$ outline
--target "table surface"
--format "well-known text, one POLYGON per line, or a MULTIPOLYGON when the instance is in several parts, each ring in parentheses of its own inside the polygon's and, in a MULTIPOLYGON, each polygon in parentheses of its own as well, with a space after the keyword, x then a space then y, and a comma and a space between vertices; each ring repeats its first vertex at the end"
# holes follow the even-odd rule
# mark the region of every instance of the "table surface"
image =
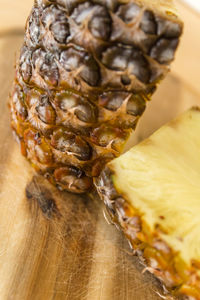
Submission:
MULTIPOLYGON (((82 197, 60 192, 34 173, 32 169, 21 155, 18 146, 13 139, 9 125, 9 115, 7 105, 7 99, 14 75, 14 61, 23 39, 23 25, 32 4, 30 0, 22 1, 0 0, 0 95, 1 99, 0 106, 0 234, 0 299, 5 300, 65 299, 74 300, 153 300, 160 299, 156 293, 157 283, 149 273, 142 274, 143 267, 139 263, 137 259, 131 255, 127 242, 120 232, 106 222, 102 212, 103 207, 97 196, 92 200, 86 197, 82 197), (56 209, 55 215, 47 216, 43 215, 37 204, 46 204, 47 198, 54 201, 56 209), (27 200, 27 189, 29 196, 27 200)), ((135 134, 129 143, 129 147, 135 143, 145 138, 162 125, 192 105, 198 105, 200 101, 200 70, 199 66, 200 54, 200 42, 197 35, 200 29, 200 17, 178 1, 177 5, 185 22, 185 31, 177 56, 177 60, 173 65, 172 72, 158 89, 142 119, 135 134)))

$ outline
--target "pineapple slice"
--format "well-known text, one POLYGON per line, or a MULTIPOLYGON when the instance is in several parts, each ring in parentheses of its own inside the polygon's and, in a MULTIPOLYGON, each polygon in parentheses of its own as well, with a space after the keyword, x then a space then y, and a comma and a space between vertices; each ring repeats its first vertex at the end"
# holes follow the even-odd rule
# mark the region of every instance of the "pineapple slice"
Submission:
POLYGON ((144 258, 149 270, 157 276, 174 295, 183 295, 190 299, 200 299, 200 184, 200 141, 199 137, 200 129, 200 109, 192 108, 181 116, 160 129, 149 138, 133 148, 125 154, 109 163, 96 182, 99 193, 105 202, 114 221, 119 224, 138 254, 144 258))

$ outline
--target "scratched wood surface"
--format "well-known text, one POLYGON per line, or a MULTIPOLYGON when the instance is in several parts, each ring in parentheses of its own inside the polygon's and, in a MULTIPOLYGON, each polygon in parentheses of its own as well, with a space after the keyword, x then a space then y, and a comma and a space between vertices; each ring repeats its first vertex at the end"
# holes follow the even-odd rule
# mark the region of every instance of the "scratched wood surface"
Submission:
MULTIPOLYGON (((9 16, 9 9, 15 1, 7 0, 0 0, 0 8, 3 4, 0 14, 0 155, 0 300, 7 300, 47 300, 55 299, 84 300, 155 300, 160 298, 155 292, 159 286, 149 273, 142 274, 143 268, 131 254, 126 240, 117 229, 106 222, 103 213, 103 207, 97 196, 93 198, 76 196, 71 194, 59 192, 36 174, 21 155, 18 146, 13 139, 9 124, 9 114, 7 106, 7 99, 13 76, 13 67, 16 54, 23 40, 23 32, 22 25, 25 19, 25 14, 33 1, 23 0, 18 1, 19 6, 15 4, 14 11, 9 16), (2 10, 4 11, 2 20, 2 10)), ((185 32, 173 71, 159 88, 148 108, 134 136, 127 147, 145 138, 167 121, 192 105, 200 105, 200 70, 199 66, 200 56, 200 42, 195 37, 200 27, 200 18, 178 3, 186 24, 185 32)))

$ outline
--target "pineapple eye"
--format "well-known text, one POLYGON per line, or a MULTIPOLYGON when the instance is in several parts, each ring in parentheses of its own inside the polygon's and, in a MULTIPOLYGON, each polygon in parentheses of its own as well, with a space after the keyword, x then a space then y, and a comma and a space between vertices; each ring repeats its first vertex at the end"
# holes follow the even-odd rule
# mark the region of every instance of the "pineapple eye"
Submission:
POLYGON ((130 56, 131 52, 131 50, 126 48, 122 49, 123 48, 119 47, 113 46, 115 47, 109 48, 103 53, 102 60, 103 64, 104 64, 109 68, 118 71, 122 71, 126 69, 127 68, 128 58, 130 56))
POLYGON ((77 71, 77 68, 81 69, 80 70, 78 74, 75 76, 80 76, 83 80, 89 84, 89 85, 94 86, 98 85, 99 80, 100 78, 99 67, 97 63, 94 58, 91 57, 87 52, 83 51, 79 51, 75 49, 71 48, 67 50, 62 52, 60 57, 60 61, 63 66, 66 70, 70 72, 73 71, 77 71))
POLYGON ((151 73, 149 69, 149 65, 147 61, 139 50, 135 50, 134 47, 130 58, 128 64, 128 68, 132 74, 136 76, 140 81, 144 83, 148 83, 149 82, 151 73))
POLYGON ((35 160, 36 158, 37 160, 37 161, 43 164, 48 164, 52 162, 52 153, 50 147, 46 142, 44 138, 45 137, 40 137, 40 134, 34 130, 30 129, 27 129, 24 133, 24 141, 27 147, 28 155, 29 159, 35 160))
POLYGON ((79 62, 80 64, 81 58, 80 53, 79 53, 75 50, 71 48, 67 50, 62 52, 61 54, 60 61, 63 66, 66 70, 67 71, 71 71, 75 70, 78 66, 79 62))
POLYGON ((85 3, 78 5, 74 10, 71 16, 75 22, 79 25, 85 22, 87 25, 87 22, 91 15, 92 15, 93 7, 89 2, 85 2, 85 3))
POLYGON ((151 50, 150 55, 150 56, 156 60, 161 64, 167 64, 171 62, 174 58, 175 51, 178 45, 178 40, 177 38, 171 39, 167 39, 161 38, 153 47, 151 50))
MULTIPOLYGON (((117 14, 125 23, 129 24, 134 22, 135 18, 140 17, 141 9, 138 5, 133 3, 128 3, 130 4, 121 5, 118 10, 117 14)), ((154 16, 152 12, 148 10, 146 10, 143 15, 142 18, 141 22, 140 27, 145 33, 150 34, 156 34, 157 32, 157 25, 154 16)))
POLYGON ((92 57, 88 56, 85 59, 82 71, 80 73, 81 78, 87 83, 91 86, 98 86, 99 80, 100 80, 100 76, 99 67, 97 63, 92 57))
POLYGON ((98 111, 96 107, 90 103, 88 102, 84 102, 86 103, 79 104, 75 111, 75 115, 76 115, 78 119, 84 122, 91 123, 95 123, 97 120, 98 115, 98 111))
POLYGON ((157 24, 156 24, 154 16, 152 12, 147 10, 146 10, 143 15, 142 20, 140 26, 140 27, 145 33, 150 34, 156 34, 157 30, 157 24))
POLYGON ((53 108, 48 100, 48 98, 49 97, 43 96, 41 100, 41 103, 36 108, 37 113, 40 120, 47 124, 54 124, 55 122, 56 117, 55 112, 53 108))
POLYGON ((56 2, 60 5, 64 7, 68 14, 71 14, 74 8, 78 6, 81 3, 86 1, 84 0, 56 0, 56 2))
POLYGON ((41 98, 46 96, 40 94, 36 89, 32 89, 28 91, 26 97, 26 102, 28 106, 28 107, 37 106, 41 103, 41 98))
POLYGON ((54 23, 50 26, 50 29, 52 32, 56 41, 60 43, 65 43, 69 34, 69 27, 67 22, 65 21, 58 21, 54 23))
POLYGON ((141 96, 133 95, 128 102, 127 107, 127 113, 134 116, 138 116, 142 115, 146 107, 146 103, 144 99, 141 96))
POLYGON ((23 78, 25 82, 29 82, 31 78, 32 74, 31 57, 31 51, 25 46, 24 46, 21 51, 20 56, 20 71, 23 78))
POLYGON ((91 3, 87 2, 77 6, 74 10, 71 16, 76 23, 82 27, 79 29, 86 32, 89 29, 91 33, 95 38, 104 40, 108 40, 110 36, 111 32, 112 22, 111 18, 106 8, 102 6, 98 5, 92 5, 91 3))
POLYGON ((67 154, 67 153, 73 155, 77 158, 82 161, 88 161, 91 157, 92 152, 90 147, 88 143, 83 140, 82 138, 71 133, 69 133, 60 129, 53 133, 53 135, 51 139, 51 145, 56 149, 67 154))
POLYGON ((36 70, 38 69, 39 71, 40 76, 45 80, 47 84, 55 86, 58 84, 59 77, 59 73, 57 65, 55 61, 55 59, 54 55, 48 52, 47 54, 44 50, 38 49, 33 53, 32 58, 33 64, 36 70))
POLYGON ((23 93, 20 89, 19 87, 16 87, 15 91, 13 95, 13 101, 15 105, 15 109, 19 118, 20 118, 24 121, 27 118, 28 114, 24 101, 24 98, 23 93))
POLYGON ((63 98, 60 103, 60 107, 63 111, 67 111, 75 106, 76 106, 77 99, 75 97, 71 96, 72 97, 63 97, 63 98))
POLYGON ((31 42, 32 40, 33 45, 37 45, 39 43, 40 33, 40 27, 39 10, 37 9, 35 9, 29 20, 28 26, 31 42))
POLYGON ((160 37, 162 35, 163 37, 170 38, 177 38, 181 35, 182 31, 181 25, 176 23, 171 22, 168 20, 164 20, 158 17, 156 18, 158 26, 157 33, 160 37))
POLYGON ((70 109, 75 108, 74 113, 75 115, 80 121, 88 123, 94 123, 97 121, 98 113, 97 107, 93 104, 89 102, 88 98, 84 98, 79 95, 72 92, 63 92, 56 95, 58 105, 62 111, 66 112, 70 109))
POLYGON ((122 105, 123 101, 127 98, 129 94, 125 92, 108 92, 101 95, 100 94, 99 101, 99 105, 104 107, 109 110, 114 111, 115 111, 122 105))
POLYGON ((118 147, 122 142, 125 135, 123 131, 121 129, 117 128, 106 127, 102 126, 102 127, 95 129, 91 134, 92 141, 93 143, 101 146, 101 147, 105 147, 110 144, 112 143, 111 147, 116 150, 118 151, 118 147))
MULTIPOLYGON (((103 53, 102 60, 103 64, 107 66, 109 68, 118 71, 125 71, 126 73, 135 75, 140 81, 144 83, 148 83, 150 79, 150 75, 149 64, 147 60, 145 58, 140 50, 134 47, 128 48, 121 46, 115 47, 117 46, 109 48, 103 53)), ((131 84, 130 80, 127 76, 127 74, 123 74, 125 75, 122 75, 122 80, 123 84, 131 84)))
POLYGON ((118 11, 117 10, 117 14, 126 24, 133 22, 136 17, 140 14, 141 9, 138 5, 133 3, 129 3, 129 4, 120 5, 118 11))
POLYGON ((18 116, 20 116, 24 121, 28 115, 25 105, 19 100, 16 104, 16 110, 18 114, 18 116))
POLYGON ((99 136, 99 144, 102 146, 106 146, 112 141, 116 138, 115 133, 111 131, 106 131, 102 132, 99 136))
MULTIPOLYGON (((127 99, 130 94, 125 92, 110 92, 102 94, 99 98, 99 105, 104 107, 112 111, 115 111, 120 108, 124 100, 125 101, 127 99)), ((138 116, 142 114, 144 112, 146 105, 146 103, 144 99, 141 95, 133 94, 135 95, 132 95, 127 104, 127 113, 134 116, 138 116)))
POLYGON ((50 6, 45 9, 42 16, 42 23, 46 30, 50 30, 53 35, 54 39, 59 43, 66 43, 67 38, 69 35, 69 27, 67 18, 65 13, 53 6, 50 6))
POLYGON ((55 170, 54 175, 55 181, 56 181, 59 188, 65 190, 65 189, 76 193, 82 193, 88 190, 91 186, 92 182, 91 178, 86 177, 84 173, 84 172, 77 168, 70 166, 71 167, 66 166, 65 167, 59 168, 55 170))
POLYGON ((68 92, 62 91, 64 92, 58 93, 56 95, 56 100, 57 104, 62 111, 66 112, 70 109, 76 106, 79 100, 80 96, 72 92, 68 92))
POLYGON ((52 162, 52 154, 50 149, 46 143, 45 145, 44 141, 41 145, 36 145, 35 148, 35 153, 37 158, 40 163, 44 164, 48 164, 52 162))
POLYGON ((93 36, 99 39, 106 40, 108 40, 110 36, 111 32, 111 27, 112 23, 111 18, 109 14, 106 9, 100 6, 95 6, 95 12, 93 16, 88 25, 89 28, 93 36))

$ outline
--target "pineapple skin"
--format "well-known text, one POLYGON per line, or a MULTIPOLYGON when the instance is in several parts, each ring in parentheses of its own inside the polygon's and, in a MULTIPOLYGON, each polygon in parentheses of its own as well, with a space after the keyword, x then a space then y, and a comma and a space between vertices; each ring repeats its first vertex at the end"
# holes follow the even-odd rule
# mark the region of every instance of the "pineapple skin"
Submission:
MULTIPOLYGON (((107 165, 101 173, 99 177, 95 179, 95 185, 101 199, 103 200, 112 223, 123 232, 129 242, 134 254, 138 256, 147 271, 155 275, 161 283, 165 295, 171 294, 175 299, 188 300, 200 300, 200 280, 199 271, 200 265, 198 261, 192 260, 191 266, 185 263, 178 253, 163 240, 160 236, 159 228, 152 231, 151 229, 145 221, 142 214, 134 206, 121 191, 119 191, 114 180, 116 175, 115 172, 114 167, 112 163, 107 165)), ((193 110, 199 111, 199 108, 193 108, 193 110)))
MULTIPOLYGON (((87 192, 92 186, 92 178, 97 177, 105 164, 120 154, 126 141, 134 129, 158 83, 163 79, 169 70, 169 66, 174 57, 182 31, 183 24, 173 11, 169 11, 171 1, 168 1, 169 7, 162 11, 155 1, 124 1, 114 1, 96 0, 92 1, 76 0, 59 0, 55 1, 36 0, 26 25, 26 33, 19 60, 16 66, 16 75, 13 90, 10 98, 11 118, 11 125, 21 146, 22 152, 28 159, 36 170, 42 174, 61 189, 77 193, 87 192)), ((160 3, 163 8, 165 2, 160 3)))

